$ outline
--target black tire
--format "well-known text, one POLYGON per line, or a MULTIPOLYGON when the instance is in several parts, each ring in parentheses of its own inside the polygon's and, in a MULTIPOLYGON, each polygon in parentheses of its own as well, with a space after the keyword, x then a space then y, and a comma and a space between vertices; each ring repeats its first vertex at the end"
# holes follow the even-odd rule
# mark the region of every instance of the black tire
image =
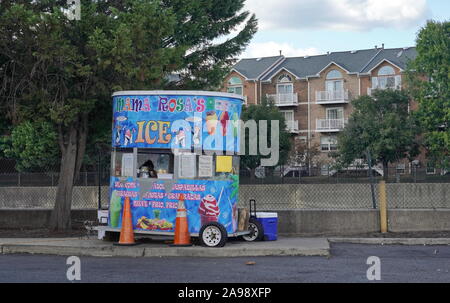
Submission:
POLYGON ((223 225, 217 222, 211 222, 202 226, 199 232, 199 241, 202 246, 209 247, 223 247, 227 241, 228 235, 226 230, 223 225))
POLYGON ((264 229, 261 223, 255 218, 251 217, 249 220, 249 226, 250 234, 242 236, 242 240, 243 239, 250 242, 255 241, 262 241, 264 238, 264 229))

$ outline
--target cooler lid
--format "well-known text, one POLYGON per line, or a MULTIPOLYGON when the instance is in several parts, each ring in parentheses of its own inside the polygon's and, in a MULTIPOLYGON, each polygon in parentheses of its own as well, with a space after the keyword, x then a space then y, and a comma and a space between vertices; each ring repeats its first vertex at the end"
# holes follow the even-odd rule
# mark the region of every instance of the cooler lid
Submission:
POLYGON ((277 213, 275 212, 256 212, 256 217, 259 218, 277 218, 277 213))

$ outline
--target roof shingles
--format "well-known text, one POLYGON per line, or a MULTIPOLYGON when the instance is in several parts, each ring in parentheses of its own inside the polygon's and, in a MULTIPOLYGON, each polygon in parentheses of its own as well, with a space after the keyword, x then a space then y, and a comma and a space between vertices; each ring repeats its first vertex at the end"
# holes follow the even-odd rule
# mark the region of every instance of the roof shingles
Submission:
POLYGON ((385 60, 389 61, 403 69, 406 69, 407 62, 411 59, 415 59, 416 51, 413 46, 408 48, 396 48, 390 49, 378 48, 354 51, 334 52, 325 55, 321 55, 300 57, 291 57, 280 60, 285 57, 280 56, 255 59, 241 59, 233 68, 248 79, 257 79, 275 63, 279 60, 278 65, 267 74, 260 80, 266 81, 270 80, 274 75, 284 68, 292 73, 298 78, 303 78, 315 76, 328 65, 333 62, 344 68, 350 73, 366 73, 385 60))

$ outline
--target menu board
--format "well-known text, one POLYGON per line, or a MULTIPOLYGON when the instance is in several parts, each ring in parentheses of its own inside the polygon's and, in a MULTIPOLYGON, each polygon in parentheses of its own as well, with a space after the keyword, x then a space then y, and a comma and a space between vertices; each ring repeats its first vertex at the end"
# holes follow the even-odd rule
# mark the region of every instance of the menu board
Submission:
POLYGON ((182 154, 180 155, 179 168, 179 177, 182 178, 194 178, 196 175, 196 154, 192 154, 186 153, 188 154, 182 154))
POLYGON ((124 176, 132 177, 134 176, 133 171, 133 165, 134 157, 132 153, 124 153, 122 156, 122 168, 121 175, 124 176))
POLYGON ((198 176, 201 177, 212 177, 213 175, 213 156, 201 155, 199 157, 198 176))

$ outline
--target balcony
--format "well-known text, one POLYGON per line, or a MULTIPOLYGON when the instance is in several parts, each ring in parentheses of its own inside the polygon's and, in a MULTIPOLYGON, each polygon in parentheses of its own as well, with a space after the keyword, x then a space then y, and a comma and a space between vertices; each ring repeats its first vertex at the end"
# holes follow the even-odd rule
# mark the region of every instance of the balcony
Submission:
POLYGON ((274 102, 274 105, 279 106, 297 106, 298 104, 298 97, 297 93, 291 93, 287 94, 267 94, 266 96, 274 102))
POLYGON ((349 98, 349 92, 347 88, 346 90, 324 91, 316 91, 316 104, 331 104, 344 103, 348 103, 350 99, 349 98))
POLYGON ((316 131, 321 132, 338 132, 342 130, 349 120, 345 119, 316 119, 316 131))
POLYGON ((373 91, 377 89, 381 90, 388 89, 400 90, 400 87, 375 87, 371 88, 373 87, 368 87, 367 90, 367 95, 370 96, 371 96, 373 91))
POLYGON ((402 80, 401 82, 401 78, 400 74, 395 76, 384 76, 372 77, 372 86, 367 88, 367 95, 371 96, 373 91, 373 90, 378 89, 382 90, 385 89, 389 89, 400 90, 401 88, 402 80))
POLYGON ((286 125, 286 130, 292 133, 297 133, 299 129, 299 125, 298 121, 291 120, 287 120, 285 121, 286 125))

